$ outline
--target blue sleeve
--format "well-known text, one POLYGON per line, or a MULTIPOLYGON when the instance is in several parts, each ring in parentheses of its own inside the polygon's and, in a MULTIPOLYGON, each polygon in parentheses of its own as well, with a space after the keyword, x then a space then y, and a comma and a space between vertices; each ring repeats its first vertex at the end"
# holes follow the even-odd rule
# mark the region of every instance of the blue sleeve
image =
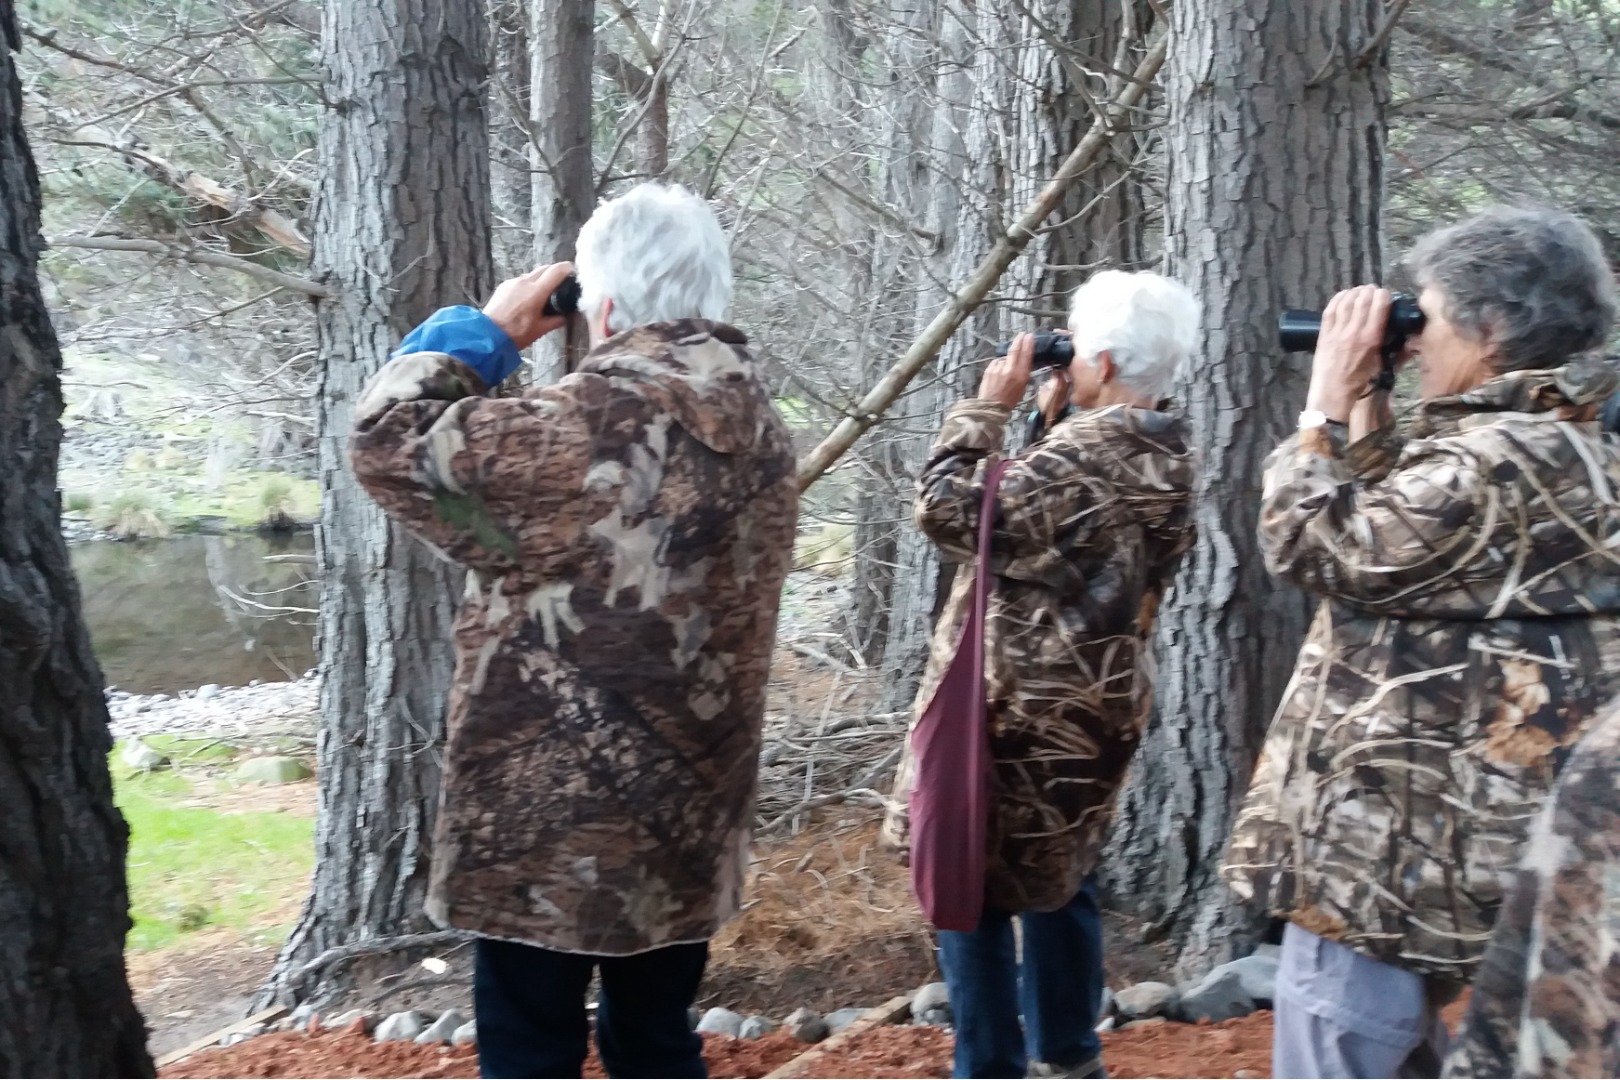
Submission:
POLYGON ((513 341, 494 321, 477 309, 469 306, 456 306, 441 309, 408 334, 392 357, 421 352, 435 352, 448 354, 468 365, 492 388, 501 382, 521 365, 521 355, 513 341))

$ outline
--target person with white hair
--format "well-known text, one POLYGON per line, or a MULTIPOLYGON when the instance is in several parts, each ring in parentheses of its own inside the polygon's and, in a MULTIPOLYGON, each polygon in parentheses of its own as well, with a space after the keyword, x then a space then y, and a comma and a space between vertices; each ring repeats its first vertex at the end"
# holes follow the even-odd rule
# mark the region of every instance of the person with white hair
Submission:
MULTIPOLYGON (((1094 1030, 1104 985, 1100 918, 1091 878, 1125 773, 1150 712, 1153 671, 1151 647, 1158 602, 1193 535, 1194 458, 1185 421, 1162 401, 1178 369, 1198 347, 1199 307, 1185 286, 1155 274, 1104 271, 1075 292, 1068 326, 1075 357, 1039 394, 1047 431, 1008 462, 995 495, 996 517, 988 553, 977 549, 987 472, 1001 459, 1005 430, 1030 381, 1035 341, 1025 333, 984 372, 978 395, 952 406, 917 483, 916 523, 958 569, 916 703, 920 719, 954 655, 973 593, 973 563, 988 556, 994 583, 985 619, 984 669, 994 782, 982 922, 974 931, 941 931, 940 958, 956 1027, 956 1077, 1101 1076, 1100 1043, 1094 1030), (1021 958, 1014 937, 1013 918, 1022 922, 1021 958)), ((886 846, 907 850, 916 761, 907 746, 883 830, 886 846)))
POLYGON ((594 972, 601 977, 595 1039, 609 1076, 703 1077, 702 1043, 688 1021, 713 933, 739 910, 748 852, 767 678, 781 587, 791 562, 798 499, 792 443, 743 335, 723 321, 733 284, 726 237, 708 206, 684 189, 646 184, 598 208, 578 237, 579 297, 593 347, 571 375, 508 398, 489 394, 520 365, 520 350, 565 324, 546 304, 576 268, 559 263, 502 283, 484 308, 447 307, 415 329, 359 397, 349 453, 356 476, 385 511, 467 571, 426 910, 434 922, 476 935, 474 998, 483 1076, 580 1077, 590 1035, 585 996, 594 972))

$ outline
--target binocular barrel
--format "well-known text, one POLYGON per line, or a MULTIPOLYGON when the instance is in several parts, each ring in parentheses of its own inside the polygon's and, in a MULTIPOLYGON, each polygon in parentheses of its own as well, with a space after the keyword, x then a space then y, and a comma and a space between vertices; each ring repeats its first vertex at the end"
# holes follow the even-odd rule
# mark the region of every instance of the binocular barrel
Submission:
MULTIPOLYGON (((1415 298, 1406 294, 1395 294, 1386 319, 1384 349, 1391 357, 1403 347, 1408 338, 1421 333, 1425 324, 1425 317, 1415 298)), ((1278 336, 1281 349, 1288 352, 1312 351, 1316 347, 1322 323, 1322 312, 1302 309, 1287 309, 1278 318, 1278 336)))
MULTIPOLYGON (((1072 360, 1074 355, 1072 341, 1068 336, 1055 333, 1049 330, 1039 330, 1034 335, 1034 354, 1032 362, 1032 369, 1067 366, 1072 360)), ((1009 340, 997 343, 995 355, 999 357, 1007 355, 1013 343, 1009 340)))
POLYGON ((1322 312, 1303 309, 1288 309, 1281 314, 1278 321, 1279 344, 1282 350, 1288 352, 1312 351, 1316 346, 1322 323, 1322 312))

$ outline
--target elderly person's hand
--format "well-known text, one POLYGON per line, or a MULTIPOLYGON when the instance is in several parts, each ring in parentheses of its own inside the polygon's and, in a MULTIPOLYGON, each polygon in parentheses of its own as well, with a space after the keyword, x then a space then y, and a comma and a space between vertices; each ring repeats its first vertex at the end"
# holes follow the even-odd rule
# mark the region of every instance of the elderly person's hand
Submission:
POLYGON ((541 337, 566 325, 567 316, 542 314, 548 300, 558 287, 574 270, 573 263, 561 262, 540 267, 524 275, 501 282, 482 311, 507 334, 520 351, 541 337))
POLYGON ((1307 410, 1319 410, 1331 420, 1343 422, 1348 420, 1356 403, 1367 391, 1382 364, 1381 353, 1392 296, 1389 290, 1373 285, 1363 285, 1337 293, 1326 306, 1313 363, 1312 376, 1306 404, 1307 410))
POLYGON ((993 359, 982 376, 978 397, 996 401, 1011 409, 1016 407, 1023 397, 1031 375, 1034 352, 1034 336, 1027 332, 1016 335, 1006 356, 993 359))
POLYGON ((1071 383, 1067 371, 1062 368, 1055 368, 1039 390, 1036 399, 1037 407, 1048 429, 1057 422, 1065 407, 1069 404, 1072 391, 1071 383))

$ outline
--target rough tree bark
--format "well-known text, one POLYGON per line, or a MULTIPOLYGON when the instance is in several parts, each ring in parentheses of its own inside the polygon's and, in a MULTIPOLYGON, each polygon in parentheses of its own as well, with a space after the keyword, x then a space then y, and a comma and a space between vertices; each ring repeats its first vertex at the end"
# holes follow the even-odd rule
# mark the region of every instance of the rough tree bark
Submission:
MULTIPOLYGON (((531 105, 532 225, 537 265, 573 259, 579 230, 594 209, 596 181, 592 153, 591 83, 594 51, 595 0, 533 0, 530 7, 531 105)), ((570 320, 565 342, 552 335, 535 346, 535 374, 538 381, 551 381, 567 372, 587 348, 583 320, 570 320)))
POLYGON ((318 466, 324 500, 317 547, 323 591, 319 628, 321 729, 318 744, 320 799, 315 880, 299 924, 284 948, 267 992, 285 1001, 342 995, 358 968, 316 963, 336 950, 375 947, 385 966, 401 958, 387 955, 388 940, 427 931, 422 908, 440 770, 444 708, 452 671, 451 625, 459 575, 388 520, 354 481, 345 454, 354 401, 363 385, 410 328, 444 304, 480 303, 492 287, 484 14, 480 0, 375 0, 324 5, 323 60, 325 95, 331 106, 320 133, 321 183, 315 220, 315 273, 335 290, 316 314, 320 362, 318 466))
POLYGON ((57 473, 62 432, 61 353, 40 292, 36 266, 42 247, 38 174, 22 128, 22 94, 11 54, 20 46, 11 0, 0 0, 0 249, 0 823, 0 1076, 153 1076, 142 1019, 134 1007, 122 953, 130 922, 125 870, 128 828, 114 804, 107 757, 111 747, 102 678, 80 614, 80 596, 61 534, 57 473))
POLYGON ((1177 397, 1189 413, 1203 469, 1197 500, 1198 541, 1182 566, 1160 616, 1158 707, 1123 799, 1104 879, 1114 903, 1132 907, 1179 945, 1181 974, 1196 974, 1249 948, 1262 928, 1258 915, 1239 909, 1217 875, 1223 848, 1267 724, 1280 698, 1305 629, 1308 605, 1301 593, 1267 579, 1254 536, 1264 457, 1294 429, 1307 384, 1308 364, 1277 352, 1275 318, 1282 306, 1319 305, 1338 287, 1380 279, 1387 66, 1382 50, 1362 52, 1381 24, 1380 0, 1301 0, 1281 6, 1263 0, 1205 0, 1175 4, 1165 92, 1169 109, 1166 223, 1167 267, 1202 300, 1205 351, 1178 380, 1177 397))

